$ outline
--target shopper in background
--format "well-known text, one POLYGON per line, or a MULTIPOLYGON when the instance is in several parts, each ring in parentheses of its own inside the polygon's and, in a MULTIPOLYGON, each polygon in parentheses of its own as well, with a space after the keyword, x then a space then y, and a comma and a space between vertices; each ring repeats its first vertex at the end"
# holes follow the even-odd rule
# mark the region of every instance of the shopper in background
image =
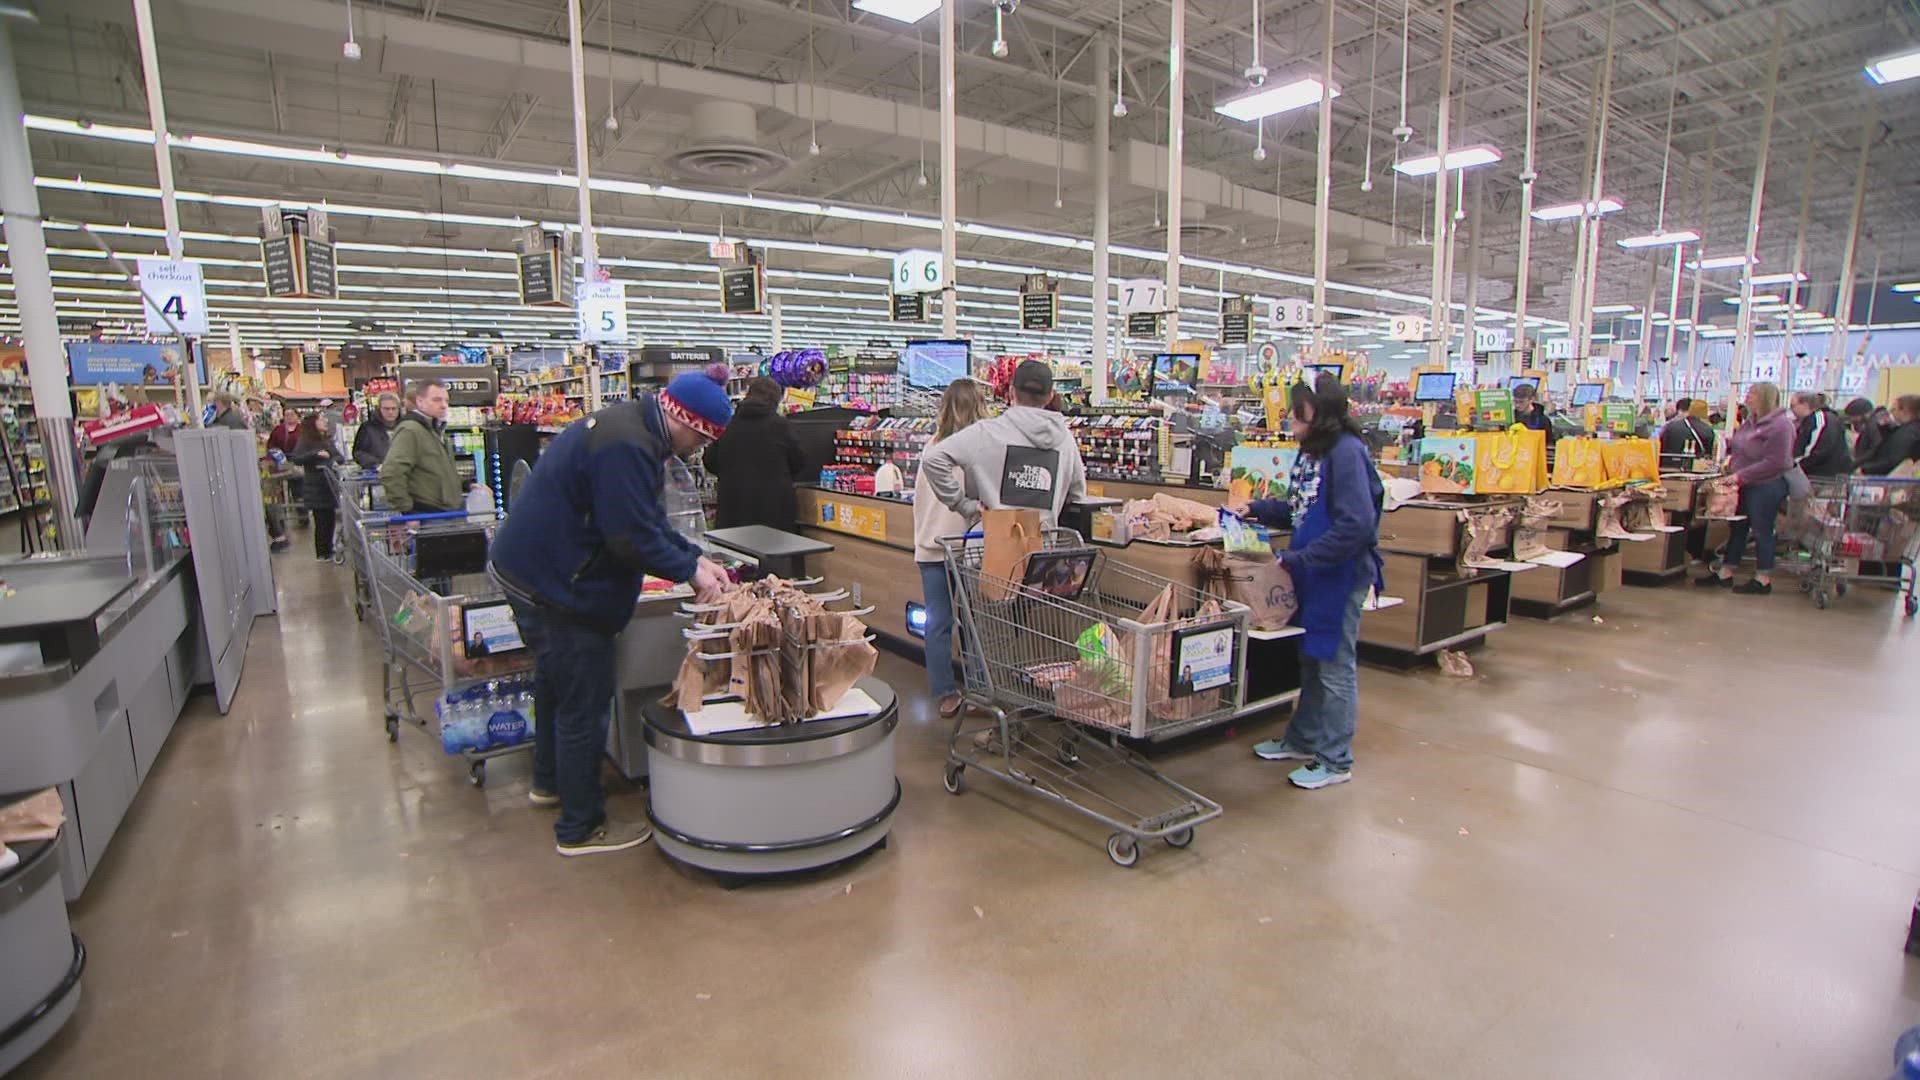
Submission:
MULTIPOLYGON (((942 503, 934 493, 924 461, 915 479, 913 511, 915 559, 922 582, 926 621, 923 641, 929 689, 943 717, 956 716, 964 704, 951 662, 954 621, 951 587, 945 564, 945 550, 940 542, 943 537, 958 537, 968 531, 968 521, 942 503)), ((948 385, 941 398, 936 428, 928 450, 988 417, 987 400, 980 384, 970 379, 960 379, 948 385)), ((964 477, 955 467, 950 478, 963 483, 964 477)))
POLYGON ((767 376, 753 379, 725 432, 703 454, 704 468, 717 479, 717 527, 724 528, 756 524, 791 532, 797 525, 797 504, 794 486, 803 468, 803 456, 787 419, 778 412, 785 388, 767 376))
POLYGON ((1827 405, 1823 394, 1803 391, 1792 394, 1790 409, 1795 419, 1796 430, 1793 452, 1794 464, 1798 465, 1808 477, 1826 477, 1846 475, 1853 467, 1845 442, 1842 420, 1827 405))
POLYGON ((335 521, 335 499, 327 473, 334 465, 335 438, 330 417, 324 412, 316 411, 303 419, 299 427, 299 436, 289 460, 304 469, 301 490, 303 504, 312 515, 315 556, 320 562, 332 559, 335 521))
POLYGON ((445 385, 435 377, 412 383, 406 396, 411 408, 393 429, 387 454, 379 467, 383 494, 396 514, 415 514, 454 511, 463 507, 462 488, 455 462, 444 435, 448 398, 445 385))
POLYGON ((971 523, 987 508, 1031 508, 1041 510, 1046 527, 1054 526, 1068 498, 1085 494, 1085 469, 1076 442, 1062 415, 1045 408, 1054 395, 1052 367, 1044 360, 1026 360, 1016 368, 1011 383, 1012 405, 1000 415, 958 432, 923 454, 921 466, 936 499, 971 523))
POLYGON ((1907 461, 1920 460, 1920 394, 1908 394, 1896 398, 1890 411, 1894 423, 1869 458, 1862 462, 1859 471, 1866 475, 1885 476, 1907 461))
POLYGON ((215 414, 208 426, 218 428, 252 432, 251 424, 231 393, 220 391, 212 395, 212 402, 215 408, 215 414))
POLYGON ((301 420, 300 412, 289 404, 282 408, 280 421, 273 429, 267 439, 266 448, 269 452, 279 451, 283 458, 290 456, 298 440, 301 420))
POLYGON ((1547 408, 1538 400, 1538 392, 1533 385, 1523 384, 1515 387, 1512 392, 1514 407, 1515 421, 1527 428, 1544 432, 1546 444, 1551 447, 1557 439, 1547 408))
POLYGON ((1675 414, 1661 429, 1659 437, 1659 453, 1663 456, 1690 457, 1707 457, 1714 452, 1717 436, 1709 423, 1694 414, 1694 399, 1683 397, 1675 401, 1675 414))
POLYGON ((1738 594, 1769 595, 1775 559, 1777 516, 1787 498, 1788 486, 1785 474, 1792 466, 1795 425, 1791 412, 1781 408, 1778 385, 1767 381, 1750 385, 1743 407, 1750 419, 1733 432, 1729 441, 1729 472, 1739 487, 1739 513, 1744 517, 1731 523, 1724 557, 1709 576, 1695 580, 1696 585, 1712 587, 1731 586, 1738 594), (1734 569, 1742 563, 1750 533, 1756 545, 1756 574, 1747 584, 1732 586, 1734 569))
POLYGON ((643 574, 690 584, 701 602, 717 598, 727 574, 670 526, 662 501, 667 455, 687 457, 719 437, 734 413, 723 383, 703 372, 678 375, 664 390, 610 406, 569 425, 544 449, 489 551, 492 571, 509 598, 520 634, 535 658, 535 743, 531 803, 562 810, 555 826, 557 853, 568 856, 621 851, 646 842, 653 834, 646 823, 609 821, 599 780, 615 683, 614 640, 633 616, 643 574))
POLYGON ((365 470, 377 470, 385 460, 391 443, 394 429, 399 424, 401 408, 399 398, 391 393, 382 393, 377 400, 376 406, 357 430, 351 451, 353 461, 365 470))
POLYGON ((1350 418, 1347 394, 1335 375, 1322 374, 1311 391, 1297 386, 1292 402, 1290 427, 1300 447, 1287 500, 1261 500, 1246 507, 1249 515, 1276 527, 1292 527, 1290 548, 1278 557, 1291 576, 1299 606, 1295 621, 1305 630, 1301 647, 1301 693, 1284 735, 1255 746, 1255 753, 1266 760, 1306 762, 1288 776, 1293 785, 1311 790, 1347 782, 1352 776, 1352 744, 1357 722, 1357 637, 1362 608, 1369 589, 1381 587, 1381 561, 1376 550, 1384 491, 1358 425, 1350 418))
POLYGON ((1871 458, 1886 435, 1887 427, 1882 421, 1884 411, 1877 409, 1872 401, 1863 397, 1858 397, 1849 402, 1845 408, 1844 413, 1852 438, 1851 453, 1855 469, 1871 458))

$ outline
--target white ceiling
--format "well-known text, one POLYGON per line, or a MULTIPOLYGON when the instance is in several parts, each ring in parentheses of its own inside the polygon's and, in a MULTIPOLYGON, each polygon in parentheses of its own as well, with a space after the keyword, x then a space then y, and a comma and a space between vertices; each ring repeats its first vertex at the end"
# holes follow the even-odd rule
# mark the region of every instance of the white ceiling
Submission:
MULTIPOLYGON (((649 338, 763 338, 765 320, 721 321, 704 236, 717 233, 845 250, 770 250, 770 286, 785 302, 790 345, 885 336, 885 253, 937 243, 937 234, 823 206, 937 215, 937 183, 920 186, 922 151, 933 173, 937 17, 913 27, 846 8, 844 0, 585 0, 592 171, 596 178, 673 185, 685 195, 597 192, 593 217, 649 338), (739 141, 787 167, 754 182, 753 195, 818 203, 791 213, 736 205, 742 186, 676 172, 674 155, 739 141), (754 120, 746 141, 701 131, 692 117, 703 102, 733 102, 754 120)), ((1760 247, 1764 270, 1787 267, 1804 179, 1812 176, 1807 255, 1814 306, 1832 304, 1863 124, 1876 108, 1861 271, 1920 277, 1920 90, 1869 85, 1861 63, 1913 40, 1920 16, 1865 0, 1644 0, 1618 4, 1605 188, 1628 208, 1606 222, 1599 302, 1645 303, 1651 262, 1610 242, 1655 227, 1665 174, 1667 225, 1701 229, 1709 255, 1737 251, 1743 242, 1774 19, 1785 37, 1760 247)), ((544 174, 573 168, 565 15, 561 0, 420 0, 352 6, 361 61, 341 60, 348 9, 322 0, 155 0, 161 75, 174 135, 224 135, 267 146, 494 164, 544 174)), ((347 314, 365 314, 414 337, 493 322, 540 336, 567 320, 514 304, 511 223, 577 218, 571 184, 495 181, 184 149, 174 157, 183 203, 189 256, 213 259, 214 301, 256 343, 334 334, 347 314), (260 199, 324 200, 391 216, 338 212, 342 303, 265 303, 251 249, 260 199)), ((979 224, 1081 238, 1091 236, 1090 144, 1103 39, 1123 17, 1126 118, 1113 121, 1114 239, 1160 249, 1166 141, 1167 0, 1024 0, 1007 20, 1009 56, 994 59, 992 5, 960 0, 960 218, 979 224)), ((1296 296, 1311 266, 1314 112, 1306 109, 1265 124, 1266 162, 1254 160, 1255 126, 1217 116, 1212 104, 1242 91, 1252 52, 1253 0, 1189 1, 1185 196, 1188 324, 1208 332, 1216 289, 1296 296), (1287 279, 1225 272, 1247 266, 1281 272, 1287 279)), ((12 29, 23 94, 33 116, 94 123, 92 131, 34 131, 31 145, 49 218, 132 226, 112 238, 132 252, 157 251, 152 147, 97 137, 111 125, 147 126, 138 52, 126 0, 41 0, 39 24, 12 29)), ((1336 0, 1333 279, 1420 297, 1429 283, 1430 186, 1392 173, 1400 100, 1403 3, 1336 0)), ((1526 0, 1468 0, 1458 6, 1452 142, 1498 145, 1506 160, 1469 174, 1468 201, 1480 201, 1480 303, 1510 307, 1525 121, 1526 0)), ((1571 0, 1548 0, 1539 137, 1539 202, 1570 201, 1581 184, 1610 8, 1571 0)), ((972 232, 961 238, 962 267, 962 324, 1006 346, 1083 344, 1084 330, 1043 342, 1013 333, 1015 272, 1034 266, 1086 274, 1085 250, 972 232)), ((1439 4, 1421 0, 1407 14, 1407 154, 1430 146, 1438 88, 1439 4)), ((1262 60, 1279 80, 1316 70, 1324 4, 1262 0, 1262 60)), ((134 310, 123 292, 73 231, 50 233, 63 312, 134 310)), ((1565 319, 1573 227, 1534 227, 1535 315, 1565 319)), ((1414 304, 1338 289, 1331 302, 1351 310, 1411 310, 1414 304)), ((1085 327, 1087 284, 1068 281, 1070 329, 1085 327)), ((1463 300, 1470 261, 1464 225, 1452 298, 1463 300)), ((1115 276, 1159 274, 1150 260, 1118 257, 1115 276)), ((1709 278, 1710 304, 1735 281, 1725 274, 1709 278)), ((0 294, 0 327, 12 326, 10 290, 0 294)))

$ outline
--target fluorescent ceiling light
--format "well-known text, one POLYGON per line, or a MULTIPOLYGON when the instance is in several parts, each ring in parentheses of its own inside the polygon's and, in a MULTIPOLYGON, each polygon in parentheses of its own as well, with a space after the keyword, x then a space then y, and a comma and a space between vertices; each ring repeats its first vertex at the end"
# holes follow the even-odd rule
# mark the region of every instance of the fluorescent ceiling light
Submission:
POLYGON ((941 0, 853 0, 852 8, 906 23, 914 23, 935 11, 941 6, 941 0))
POLYGON ((1875 84, 1882 85, 1894 82, 1902 81, 1920 76, 1920 49, 1879 59, 1866 65, 1864 69, 1866 74, 1875 84))
MULTIPOLYGON (((1241 121, 1253 121, 1317 104, 1322 98, 1322 85, 1318 79, 1303 78, 1282 85, 1266 87, 1218 104, 1214 107, 1216 112, 1241 121)), ((1338 86, 1332 86, 1330 97, 1340 97, 1340 91, 1338 86)))
POLYGON ((1900 293, 1920 293, 1920 281, 1895 284, 1891 287, 1893 292, 1900 293))
MULTIPOLYGON (((1752 297, 1752 303, 1756 305, 1778 303, 1783 299, 1777 294, 1761 294, 1752 297)), ((1742 302, 1739 296, 1723 298, 1723 302, 1730 305, 1739 306, 1742 302)))
MULTIPOLYGON (((1446 166, 1449 172, 1494 163, 1502 160, 1502 154, 1497 148, 1484 144, 1449 151, 1446 157, 1446 166)), ((1392 168, 1408 176, 1427 176, 1438 172, 1438 155, 1427 155, 1395 164, 1392 168)))
POLYGON ((1809 278, 1805 273, 1797 272, 1786 272, 1755 276, 1750 279, 1752 284, 1756 286, 1790 284, 1796 281, 1805 281, 1809 278))
POLYGON ((1621 248, 1632 249, 1661 246, 1675 246, 1697 242, 1700 238, 1698 232, 1691 230, 1659 231, 1658 232, 1620 239, 1616 242, 1621 248))
POLYGON ((1554 221, 1565 220, 1579 217, 1584 210, 1591 216, 1602 216, 1623 210, 1623 204, 1611 197, 1603 198, 1596 202, 1563 204, 1532 211, 1532 216, 1538 221, 1554 221))
POLYGON ((1614 314, 1632 312, 1636 309, 1630 304, 1613 304, 1598 306, 1593 309, 1593 314, 1614 314))
POLYGON ((1741 255, 1729 255, 1696 260, 1687 264, 1690 270, 1716 270, 1742 267, 1746 261, 1745 257, 1741 255))

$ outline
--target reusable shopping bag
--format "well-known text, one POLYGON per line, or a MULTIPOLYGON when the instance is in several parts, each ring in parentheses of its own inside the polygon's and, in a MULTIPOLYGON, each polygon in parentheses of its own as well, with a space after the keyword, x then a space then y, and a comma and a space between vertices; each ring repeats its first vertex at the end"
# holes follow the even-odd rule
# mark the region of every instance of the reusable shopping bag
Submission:
POLYGON ((1659 483, 1658 453, 1650 439, 1630 437, 1610 440, 1601 444, 1608 482, 1616 484, 1639 482, 1659 483))
POLYGON ((1421 439, 1416 446, 1416 455, 1419 462, 1421 489, 1424 493, 1443 494, 1468 494, 1477 492, 1476 480, 1477 440, 1470 436, 1431 436, 1421 439))
POLYGON ((1608 473, 1600 441, 1579 436, 1559 439, 1555 447, 1555 459, 1552 474, 1552 485, 1558 487, 1593 490, 1608 487, 1608 473))
POLYGON ((1738 516, 1739 489, 1737 482, 1730 477, 1723 477, 1709 483, 1706 487, 1706 507, 1704 516, 1708 518, 1729 519, 1738 516))
POLYGON ((1513 540, 1514 559, 1521 561, 1530 561, 1548 553, 1551 549, 1544 540, 1551 522, 1561 513, 1562 503, 1557 500, 1536 496, 1528 498, 1520 509, 1513 540))
POLYGON ((989 509, 983 513, 982 528, 984 537, 979 588, 983 599, 992 601, 1003 600, 1014 591, 1024 574, 1027 557, 1043 548, 1043 517, 1037 509, 1019 508, 1015 509, 989 509))
POLYGON ((1476 435, 1474 489, 1480 494, 1531 494, 1544 489, 1547 483, 1545 432, 1514 424, 1504 431, 1476 435))
POLYGON ((1277 630, 1289 624, 1299 605, 1291 576, 1278 559, 1269 554, 1262 556, 1232 554, 1210 547, 1196 553, 1192 562, 1202 592, 1210 598, 1241 603, 1249 607, 1248 630, 1277 630))

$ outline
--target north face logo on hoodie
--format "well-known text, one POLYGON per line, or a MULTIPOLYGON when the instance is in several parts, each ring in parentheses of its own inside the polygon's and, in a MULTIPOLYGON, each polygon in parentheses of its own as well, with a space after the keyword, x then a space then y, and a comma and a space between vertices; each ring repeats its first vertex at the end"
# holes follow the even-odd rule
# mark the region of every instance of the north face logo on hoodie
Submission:
POLYGON ((1054 510, 1054 493, 1060 466, 1059 451, 1023 446, 1008 446, 1006 452, 999 502, 1003 506, 1041 509, 1050 512, 1054 510))

